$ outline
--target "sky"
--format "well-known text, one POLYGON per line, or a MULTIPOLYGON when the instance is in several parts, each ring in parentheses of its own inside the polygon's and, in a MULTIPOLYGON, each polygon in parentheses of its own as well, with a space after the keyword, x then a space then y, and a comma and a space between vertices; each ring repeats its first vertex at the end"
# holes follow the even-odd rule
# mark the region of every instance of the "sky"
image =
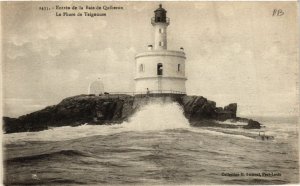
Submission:
MULTIPOLYGON (((154 43, 154 32, 150 19, 154 15, 153 11, 158 7, 159 2, 1 2, 2 40, 3 115, 15 117, 41 109, 47 106, 56 104, 66 97, 82 94, 87 94, 89 83, 100 77, 103 81, 105 92, 134 92, 134 75, 135 61, 134 56, 138 53, 147 50, 147 45, 154 43), (60 10, 55 10, 56 5, 63 6, 111 6, 123 7, 123 10, 84 10, 88 12, 106 13, 108 16, 91 17, 87 16, 77 17, 56 16, 56 12, 64 12, 60 10), (38 10, 45 6, 55 9, 46 10, 38 10)), ((200 95, 217 102, 217 106, 223 106, 233 102, 238 103, 238 116, 293 116, 298 114, 299 95, 298 90, 299 68, 297 6, 297 2, 163 2, 163 6, 167 11, 167 15, 170 19, 170 24, 168 28, 168 49, 175 50, 184 47, 186 54, 186 72, 187 78, 186 85, 187 95, 200 95), (280 9, 285 13, 281 16, 272 16, 274 9, 280 9)), ((71 10, 69 12, 80 12, 71 10)))

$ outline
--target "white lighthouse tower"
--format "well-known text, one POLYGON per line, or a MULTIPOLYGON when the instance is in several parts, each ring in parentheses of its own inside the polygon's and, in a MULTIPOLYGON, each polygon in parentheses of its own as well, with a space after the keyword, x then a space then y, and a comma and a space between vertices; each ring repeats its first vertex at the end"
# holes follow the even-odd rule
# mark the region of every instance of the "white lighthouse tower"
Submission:
POLYGON ((182 47, 179 51, 171 50, 167 50, 167 28, 170 22, 169 18, 165 17, 167 12, 160 3, 158 10, 157 8, 154 12, 156 16, 151 19, 151 22, 154 28, 154 49, 152 45, 148 45, 148 51, 137 54, 135 58, 136 60, 136 67, 135 88, 135 92, 143 94, 147 92, 154 93, 165 93, 184 94, 186 93, 185 82, 187 79, 185 76, 185 54, 182 47))

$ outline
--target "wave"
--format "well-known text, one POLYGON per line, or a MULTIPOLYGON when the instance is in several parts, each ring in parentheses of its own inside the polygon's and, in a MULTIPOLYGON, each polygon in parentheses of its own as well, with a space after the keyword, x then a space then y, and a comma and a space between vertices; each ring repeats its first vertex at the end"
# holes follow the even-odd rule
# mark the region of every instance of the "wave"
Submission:
POLYGON ((212 127, 201 128, 197 128, 195 127, 189 130, 192 132, 198 133, 202 133, 207 135, 220 136, 234 138, 245 139, 249 140, 250 138, 252 141, 253 137, 249 137, 248 135, 239 133, 235 129, 231 129, 231 132, 229 132, 223 129, 211 128, 212 127))
POLYGON ((124 127, 128 130, 134 131, 157 130, 177 129, 180 128, 187 128, 191 127, 188 121, 184 116, 182 107, 177 103, 173 102, 165 103, 156 101, 149 104, 141 108, 141 110, 134 115, 134 116, 130 118, 129 122, 125 122, 123 123, 124 127))
POLYGON ((5 180, 5 185, 39 185, 37 186, 44 185, 49 185, 49 182, 51 186, 52 184, 59 185, 86 185, 87 183, 82 181, 78 181, 70 179, 58 178, 47 178, 49 179, 37 180, 25 180, 21 182, 14 181, 14 180, 11 182, 9 182, 5 180))
POLYGON ((58 127, 47 130, 36 132, 27 132, 17 133, 5 134, 4 136, 4 140, 5 144, 9 144, 17 142, 20 144, 24 143, 24 141, 63 141, 82 138, 91 136, 104 135, 112 134, 114 133, 121 132, 120 128, 123 128, 119 125, 80 125, 82 126, 72 127, 70 126, 58 127))
POLYGON ((5 160, 5 163, 9 164, 12 163, 25 163, 23 162, 29 163, 32 161, 36 162, 37 161, 41 160, 45 160, 53 158, 59 158, 62 156, 73 158, 76 157, 89 157, 90 155, 86 153, 76 150, 61 150, 59 151, 53 152, 41 154, 26 156, 21 157, 17 157, 5 160))
POLYGON ((291 183, 285 180, 275 179, 261 179, 255 178, 253 179, 235 179, 225 180, 224 179, 223 184, 234 185, 266 185, 281 185, 291 183))

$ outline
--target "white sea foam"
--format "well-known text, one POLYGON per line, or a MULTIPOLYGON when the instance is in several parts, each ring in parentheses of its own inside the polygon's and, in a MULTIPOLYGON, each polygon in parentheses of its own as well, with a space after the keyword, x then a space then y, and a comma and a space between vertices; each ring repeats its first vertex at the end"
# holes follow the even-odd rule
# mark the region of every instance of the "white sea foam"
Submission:
POLYGON ((135 131, 156 130, 160 130, 180 128, 188 128, 189 124, 188 120, 184 117, 182 108, 176 103, 175 102, 165 103, 154 102, 147 105, 141 108, 141 110, 134 115, 129 121, 130 122, 124 122, 123 124, 126 129, 135 131))
MULTIPOLYGON (((211 128, 206 128, 198 127, 200 128, 195 128, 189 129, 193 132, 200 133, 207 135, 220 136, 234 138, 245 139, 250 140, 248 139, 253 139, 253 138, 243 135, 239 133, 226 133, 226 130, 222 129, 218 130, 211 128)), ((234 128, 233 130, 235 130, 234 128)))
POLYGON ((26 132, 7 134, 4 135, 4 141, 5 143, 9 143, 19 141, 60 141, 64 140, 75 139, 90 136, 100 135, 104 135, 112 133, 118 131, 118 129, 122 127, 119 125, 80 125, 82 126, 73 127, 67 126, 61 127, 57 127, 52 129, 36 132, 26 132))
POLYGON ((248 124, 246 122, 242 122, 236 121, 238 122, 232 122, 231 120, 228 120, 224 121, 218 121, 219 124, 225 124, 234 125, 243 126, 248 124))

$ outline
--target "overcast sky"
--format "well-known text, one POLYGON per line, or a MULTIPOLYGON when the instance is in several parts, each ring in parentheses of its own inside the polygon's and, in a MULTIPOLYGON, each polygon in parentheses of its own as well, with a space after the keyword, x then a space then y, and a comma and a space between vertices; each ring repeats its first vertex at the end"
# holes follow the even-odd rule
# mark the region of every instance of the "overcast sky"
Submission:
MULTIPOLYGON (((65 97, 87 93, 89 83, 99 77, 103 79, 105 91, 134 91, 134 56, 139 52, 146 50, 147 45, 154 42, 152 26, 150 20, 153 16, 153 12, 158 6, 159 2, 120 2, 116 3, 108 2, 52 2, 48 3, 34 2, 18 2, 8 3, 2 2, 2 25, 3 49, 4 115, 15 117, 58 103, 65 97), (89 5, 100 6, 107 5, 122 6, 124 10, 97 11, 108 15, 104 17, 55 17, 55 10, 43 11, 39 10, 40 6, 56 7, 54 5, 80 5, 84 6, 89 5)), ((297 109, 298 53, 298 39, 297 11, 296 2, 164 2, 163 5, 171 22, 168 28, 168 49, 177 50, 184 46, 187 57, 186 64, 186 72, 188 80, 186 84, 187 93, 191 95, 201 95, 217 102, 218 107, 233 102, 238 102, 238 115, 294 115, 298 113, 297 109), (274 9, 281 9, 285 12, 283 16, 272 16, 274 9)))

